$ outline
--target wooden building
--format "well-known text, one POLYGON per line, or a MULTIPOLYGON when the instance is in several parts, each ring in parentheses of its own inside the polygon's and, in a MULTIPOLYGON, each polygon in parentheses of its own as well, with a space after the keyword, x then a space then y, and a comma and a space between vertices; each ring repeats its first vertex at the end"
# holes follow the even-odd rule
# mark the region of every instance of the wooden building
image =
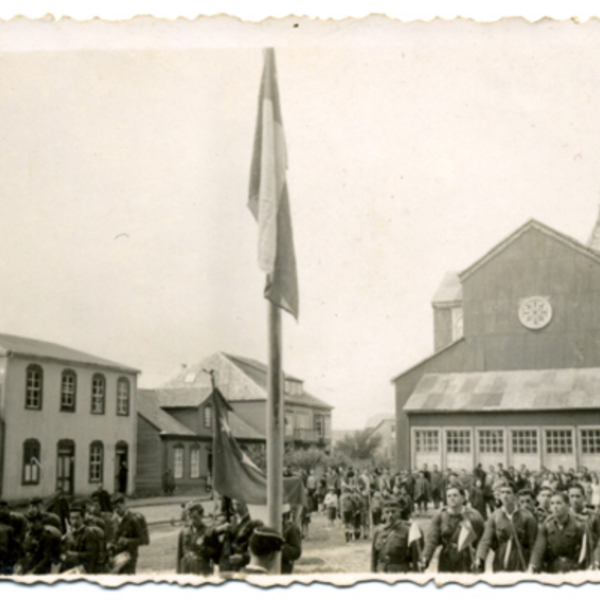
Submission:
MULTIPOLYGON (((223 353, 217 353, 194 365, 182 367, 181 372, 159 389, 139 391, 138 420, 138 449, 137 488, 140 493, 153 493, 161 489, 161 477, 168 468, 172 471, 178 491, 183 493, 203 491, 212 472, 211 458, 213 417, 209 371, 213 371, 216 385, 232 409, 229 420, 233 435, 256 464, 264 466, 266 430, 266 366, 256 361, 223 353)), ((285 381, 286 444, 296 447, 320 447, 328 450, 331 444, 331 415, 332 407, 304 391, 302 380, 286 375, 285 381)))
POLYGON ((35 496, 50 496, 60 488, 69 494, 89 494, 101 484, 110 492, 121 490, 129 493, 134 491, 136 456, 136 403, 138 370, 56 344, 4 334, 0 334, 0 495, 7 500, 25 500, 35 496))
POLYGON ((395 377, 398 468, 416 468, 424 464, 471 470, 477 463, 526 465, 532 469, 583 466, 600 470, 600 253, 594 246, 595 234, 587 246, 532 219, 462 272, 446 276, 434 297, 434 354, 395 377))

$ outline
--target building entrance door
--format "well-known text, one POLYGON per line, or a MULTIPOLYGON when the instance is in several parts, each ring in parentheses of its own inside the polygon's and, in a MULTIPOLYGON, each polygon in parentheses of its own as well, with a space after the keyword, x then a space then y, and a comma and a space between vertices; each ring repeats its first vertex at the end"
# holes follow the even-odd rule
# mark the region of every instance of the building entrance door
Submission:
POLYGON ((119 441, 116 445, 115 466, 115 491, 121 493, 126 494, 128 485, 128 447, 127 443, 123 441, 119 441))
POLYGON ((74 491, 75 453, 75 443, 71 440, 61 440, 58 442, 57 455, 57 477, 56 490, 62 490, 68 495, 72 495, 74 491))

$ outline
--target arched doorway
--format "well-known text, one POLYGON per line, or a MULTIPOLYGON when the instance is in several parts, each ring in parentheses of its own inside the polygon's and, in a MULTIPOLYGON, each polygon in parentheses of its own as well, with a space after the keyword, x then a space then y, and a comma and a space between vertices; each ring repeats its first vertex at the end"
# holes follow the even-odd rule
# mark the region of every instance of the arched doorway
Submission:
POLYGON ((60 439, 57 445, 57 472, 56 489, 61 490, 68 495, 72 495, 74 492, 75 455, 75 443, 69 439, 60 439))
POLYGON ((128 457, 128 444, 122 440, 116 443, 115 466, 115 491, 123 494, 127 493, 128 481, 128 472, 129 468, 128 457))

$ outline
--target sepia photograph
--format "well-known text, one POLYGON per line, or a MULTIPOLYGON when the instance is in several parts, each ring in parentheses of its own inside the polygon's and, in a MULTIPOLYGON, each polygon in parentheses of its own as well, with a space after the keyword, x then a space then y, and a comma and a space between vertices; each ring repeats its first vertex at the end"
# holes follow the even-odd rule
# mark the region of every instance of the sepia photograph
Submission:
POLYGON ((0 22, 0 224, 2 300, 0 315, 0 576, 10 582, 86 580, 113 586, 150 580, 199 585, 235 580, 263 586, 318 582, 348 585, 360 581, 513 584, 520 581, 581 583, 600 580, 600 32, 599 22, 505 20, 486 24, 465 20, 402 23, 382 16, 332 22, 291 17, 254 23, 224 17, 167 21, 148 16, 122 22, 18 19, 0 22))

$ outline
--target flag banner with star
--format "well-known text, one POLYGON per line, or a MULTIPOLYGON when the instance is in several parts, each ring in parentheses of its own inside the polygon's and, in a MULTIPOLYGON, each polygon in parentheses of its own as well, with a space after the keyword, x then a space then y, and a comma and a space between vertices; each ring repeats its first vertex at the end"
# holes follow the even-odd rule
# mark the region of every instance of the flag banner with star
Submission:
MULTIPOLYGON (((265 474, 243 451, 231 431, 226 413, 232 409, 217 388, 212 393, 212 403, 214 415, 213 454, 213 487, 219 494, 251 504, 258 505, 267 505, 267 479, 265 474)), ((305 503, 305 496, 304 487, 299 477, 284 478, 284 502, 294 505, 305 503)))
POLYGON ((261 83, 251 169, 248 207, 259 224, 259 268, 267 274, 267 279, 264 296, 274 304, 285 310, 298 319, 299 303, 297 276, 286 175, 287 161, 286 147, 283 129, 277 80, 274 49, 270 48, 264 50, 264 66, 261 83))

